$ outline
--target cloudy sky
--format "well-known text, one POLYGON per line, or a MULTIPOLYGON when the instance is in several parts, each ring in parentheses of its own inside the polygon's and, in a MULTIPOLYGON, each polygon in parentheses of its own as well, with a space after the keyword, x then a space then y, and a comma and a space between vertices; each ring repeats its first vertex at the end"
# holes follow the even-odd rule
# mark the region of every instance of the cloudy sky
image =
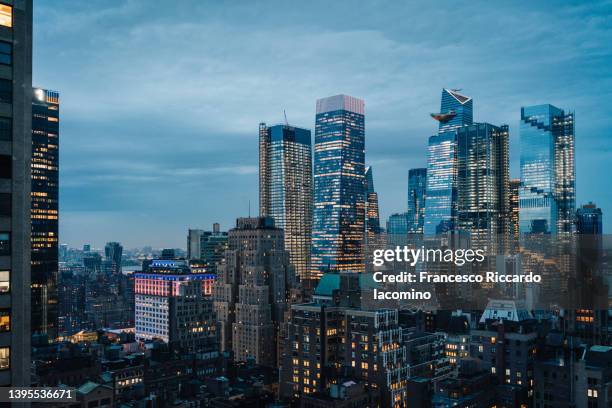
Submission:
POLYGON ((257 123, 282 123, 284 109, 291 124, 313 129, 316 98, 343 93, 366 99, 366 161, 372 164, 383 217, 406 210, 407 169, 426 165, 426 138, 435 132, 436 124, 428 115, 438 110, 441 87, 460 88, 474 99, 474 120, 511 125, 511 175, 518 177, 518 125, 521 105, 548 103, 576 111, 577 203, 593 200, 604 209, 605 231, 612 229, 611 186, 612 2, 494 2, 468 2, 458 7, 456 2, 432 2, 428 5, 393 1, 248 1, 70 1, 35 1, 34 24, 34 84, 61 92, 60 241, 77 247, 88 241, 98 248, 111 239, 123 242, 127 246, 184 247, 187 227, 208 227, 215 221, 228 229, 237 217, 257 212, 257 123))

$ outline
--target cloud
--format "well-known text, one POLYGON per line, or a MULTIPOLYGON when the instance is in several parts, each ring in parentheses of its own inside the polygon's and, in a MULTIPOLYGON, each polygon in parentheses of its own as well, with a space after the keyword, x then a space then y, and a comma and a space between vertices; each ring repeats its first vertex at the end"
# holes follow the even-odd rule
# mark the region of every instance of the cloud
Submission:
MULTIPOLYGON (((417 7, 408 3, 307 2, 289 7, 279 0, 258 4, 185 1, 169 7, 163 2, 126 1, 57 2, 36 4, 34 34, 34 75, 37 85, 61 91, 61 140, 62 236, 75 246, 83 240, 97 239, 97 227, 77 226, 69 218, 77 212, 102 210, 104 205, 125 213, 145 208, 151 223, 158 219, 208 224, 217 219, 228 225, 257 197, 257 124, 282 122, 284 109, 291 123, 313 129, 315 99, 342 92, 366 99, 366 158, 374 167, 383 216, 405 209, 407 169, 426 165, 426 140, 436 129, 428 113, 438 110, 441 87, 460 87, 475 99, 475 120, 511 126, 513 174, 517 176, 519 106, 547 102, 577 111, 578 201, 596 200, 608 212, 610 186, 597 186, 593 176, 604 171, 609 158, 606 105, 612 96, 612 78, 607 74, 611 61, 612 26, 610 2, 547 5, 531 3, 470 3, 458 8, 451 1, 417 7)), ((140 228, 130 228, 112 239, 139 246, 149 235, 140 228)), ((183 236, 168 234, 167 246, 184 246, 183 236)))

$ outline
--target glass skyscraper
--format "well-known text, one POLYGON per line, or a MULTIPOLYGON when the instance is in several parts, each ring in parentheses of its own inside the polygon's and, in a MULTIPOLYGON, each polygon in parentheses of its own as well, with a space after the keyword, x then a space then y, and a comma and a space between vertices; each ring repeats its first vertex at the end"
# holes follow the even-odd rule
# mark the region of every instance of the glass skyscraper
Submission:
POLYGON ((493 253, 501 253, 508 239, 509 229, 509 129, 507 125, 497 126, 486 123, 477 123, 472 125, 457 128, 457 222, 456 229, 470 234, 472 245, 480 247, 488 246, 493 253))
POLYGON ((520 210, 519 227, 520 233, 550 233, 554 234, 572 231, 575 212, 575 174, 574 151, 574 113, 566 112, 550 104, 521 107, 520 139, 521 147, 520 165, 521 169, 521 186, 519 192, 519 204, 520 210))
POLYGON ((32 245, 31 282, 31 328, 32 332, 48 333, 50 338, 57 336, 58 310, 57 284, 58 266, 58 234, 59 128, 59 96, 58 92, 38 88, 34 88, 32 98, 32 159, 31 170, 32 176, 31 199, 31 241, 32 245))
POLYGON ((314 215, 312 245, 312 263, 313 277, 318 277, 327 270, 361 272, 365 270, 364 246, 365 210, 365 109, 363 100, 345 95, 337 95, 317 100, 316 112, 314 166, 314 215))
POLYGON ((429 138, 428 153, 426 204, 424 223, 424 234, 429 235, 440 234, 454 229, 456 218, 457 193, 456 186, 456 130, 461 127, 473 124, 473 102, 470 97, 460 94, 458 90, 442 89, 440 113, 430 114, 439 124, 438 134, 429 138))
POLYGON ((408 177, 408 232, 413 233, 422 234, 423 230, 425 210, 426 191, 427 181, 427 168, 415 168, 409 170, 408 177))
POLYGON ((260 215, 274 218, 276 226, 284 230, 285 249, 289 252, 291 263, 295 266, 297 275, 303 280, 310 279, 310 259, 312 224, 312 153, 311 134, 310 130, 286 125, 277 125, 268 127, 265 123, 261 123, 259 128, 260 164, 260 215))

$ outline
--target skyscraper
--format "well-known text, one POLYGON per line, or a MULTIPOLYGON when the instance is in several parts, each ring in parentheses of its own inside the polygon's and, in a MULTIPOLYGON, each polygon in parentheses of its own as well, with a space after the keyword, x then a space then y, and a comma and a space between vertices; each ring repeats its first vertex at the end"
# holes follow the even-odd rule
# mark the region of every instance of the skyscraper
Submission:
POLYGON ((430 114, 439 124, 438 134, 429 138, 428 153, 426 204, 424 223, 424 234, 433 235, 446 232, 454 229, 456 220, 457 191, 456 186, 456 129, 473 124, 473 102, 470 97, 460 94, 458 90, 442 89, 440 113, 430 114))
POLYGON ((494 254, 499 249, 503 251, 504 246, 507 242, 509 231, 509 129, 507 125, 497 126, 486 123, 478 123, 457 129, 457 229, 470 234, 473 246, 484 247, 489 247, 494 254))
POLYGON ((595 203, 590 202, 585 204, 576 210, 576 229, 579 234, 601 235, 603 230, 602 225, 602 210, 597 207, 595 203))
POLYGON ((235 228, 229 231, 229 246, 226 252, 226 262, 221 266, 217 280, 213 286, 213 297, 220 329, 221 351, 233 351, 235 361, 244 361, 253 358, 257 364, 272 367, 276 366, 276 340, 280 323, 287 308, 288 291, 295 281, 295 272, 289 261, 289 254, 284 248, 283 230, 275 227, 274 219, 269 217, 239 218, 235 228))
POLYGON ((365 254, 365 264, 366 272, 370 272, 373 267, 373 257, 374 251, 381 249, 385 249, 386 243, 386 237, 381 233, 378 196, 374 188, 373 173, 373 168, 369 165, 366 169, 365 180, 365 201, 366 199, 364 246, 365 254))
POLYGON ((510 230, 511 236, 517 243, 519 238, 519 197, 520 179, 511 179, 509 183, 509 198, 510 230))
POLYGON ((521 233, 566 233, 572 231, 575 211, 574 114, 560 109, 550 104, 521 107, 520 141, 521 145, 521 186, 519 192, 520 217, 519 228, 521 233))
POLYGON ((368 235, 371 235, 380 233, 380 221, 379 210, 378 195, 374 189, 373 174, 373 169, 369 165, 366 169, 365 179, 366 187, 365 193, 366 207, 366 231, 368 235))
POLYGON ((10 5, 0 4, 0 135, 0 176, 5 180, 0 186, 0 300, 10 324, 2 324, 4 333, 0 337, 0 386, 30 386, 31 290, 30 284, 31 258, 31 197, 32 113, 32 0, 23 0, 10 5))
POLYGON ((32 176, 31 197, 31 241, 32 246, 31 283, 31 331, 46 333, 52 338, 57 334, 58 312, 57 280, 58 272, 58 215, 59 149, 59 96, 57 92, 34 87, 32 97, 32 155, 31 172, 32 176))
POLYGON ((408 232, 413 233, 422 234, 423 230, 425 210, 426 191, 427 181, 427 168, 414 168, 409 170, 408 177, 408 232))
POLYGON ((260 215, 274 218, 276 227, 284 229, 285 250, 289 251, 291 262, 295 267, 298 275, 302 280, 310 279, 310 257, 312 226, 312 147, 310 130, 284 125, 267 126, 261 122, 259 132, 260 161, 259 165, 260 177, 260 215))
POLYGON ((312 278, 318 278, 325 270, 363 272, 365 268, 363 240, 365 217, 365 191, 364 187, 365 167, 365 112, 363 100, 348 95, 337 95, 318 100, 316 110, 314 167, 314 213, 312 247, 312 278))

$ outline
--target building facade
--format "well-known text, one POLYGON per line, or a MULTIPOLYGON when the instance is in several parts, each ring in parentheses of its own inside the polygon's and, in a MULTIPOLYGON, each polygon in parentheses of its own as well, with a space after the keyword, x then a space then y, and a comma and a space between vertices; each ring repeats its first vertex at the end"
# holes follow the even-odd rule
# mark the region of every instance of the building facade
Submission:
POLYGON ((232 352, 234 361, 243 362, 252 359, 261 366, 276 367, 276 340, 279 327, 287 307, 288 291, 295 282, 295 272, 290 263, 289 254, 284 248, 284 238, 282 229, 275 227, 274 219, 269 217, 239 218, 235 228, 229 231, 229 245, 226 254, 226 261, 220 268, 217 280, 213 286, 213 298, 220 331, 221 351, 232 352))
POLYGON ((58 236, 59 158, 59 96, 58 92, 38 88, 34 88, 32 98, 32 153, 31 174, 32 178, 31 195, 31 255, 32 259, 31 270, 31 332, 47 333, 52 338, 57 335, 58 313, 57 281, 58 271, 58 236))
POLYGON ((259 167, 260 175, 260 216, 269 216, 273 218, 277 227, 284 229, 285 248, 289 253, 297 274, 302 280, 310 280, 310 251, 311 247, 313 199, 312 194, 312 147, 310 130, 300 128, 287 125, 278 125, 269 127, 264 123, 260 123, 259 133, 260 161, 259 167))
POLYGON ((575 125, 573 112, 566 112, 550 104, 521 107, 520 139, 521 147, 521 185, 519 193, 520 218, 519 227, 521 233, 567 233, 573 230, 575 210, 575 168, 574 155, 575 125))
POLYGON ((0 171, 1 178, 0 183, 0 303, 11 324, 2 326, 4 332, 0 338, 0 386, 30 386, 31 290, 31 191, 32 129, 32 0, 6 1, 0 4, 0 171))
POLYGON ((365 225, 365 109, 363 100, 348 95, 337 95, 318 100, 316 110, 314 168, 314 210, 312 248, 312 277, 318 279, 325 270, 364 272, 365 268, 364 243, 363 237, 365 225))
POLYGON ((469 233, 473 247, 488 247, 494 254, 498 250, 502 250, 508 239, 509 231, 509 130, 507 125, 497 126, 486 123, 478 123, 456 129, 457 145, 457 221, 456 228, 460 231, 469 233))
POLYGON ((134 273, 135 307, 135 332, 136 338, 146 340, 159 339, 175 347, 192 352, 210 351, 216 348, 217 341, 216 325, 213 311, 213 304, 204 294, 204 286, 210 278, 207 274, 193 274, 184 260, 153 260, 144 273, 134 273))
POLYGON ((457 193, 456 178, 457 174, 456 161, 456 130, 461 127, 471 125, 473 121, 473 102, 471 98, 461 94, 459 91, 445 88, 442 92, 440 113, 432 114, 433 118, 439 122, 438 134, 430 137, 428 147, 427 184, 426 193, 426 205, 424 221, 424 234, 433 235, 449 232, 455 228, 457 204, 457 193))
POLYGON ((520 179, 511 179, 509 183, 509 212, 510 232, 512 239, 516 242, 518 242, 519 236, 519 199, 520 179))

